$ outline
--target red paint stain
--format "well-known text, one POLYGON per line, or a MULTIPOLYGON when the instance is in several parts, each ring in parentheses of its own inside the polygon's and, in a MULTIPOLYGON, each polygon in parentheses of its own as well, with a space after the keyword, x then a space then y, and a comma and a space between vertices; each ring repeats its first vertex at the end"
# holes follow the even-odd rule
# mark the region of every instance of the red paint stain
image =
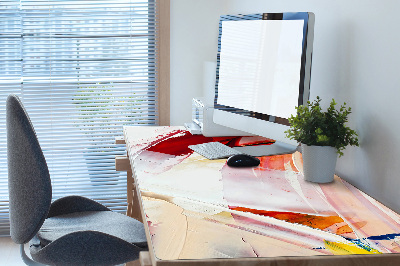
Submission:
POLYGON ((276 141, 267 138, 255 136, 250 136, 252 137, 236 137, 231 139, 226 145, 230 146, 231 147, 242 147, 246 146, 265 145, 270 145, 274 143, 276 141))
POLYGON ((253 136, 249 137, 245 137, 240 136, 236 137, 212 137, 213 141, 217 141, 230 147, 242 147, 246 146, 263 145, 269 145, 273 143, 274 141, 270 139, 262 137, 253 136))
POLYGON ((184 130, 176 130, 164 136, 160 139, 158 139, 159 142, 151 146, 146 150, 156 152, 177 156, 191 154, 193 151, 187 147, 190 145, 194 145, 214 141, 212 137, 205 137, 202 135, 193 135, 189 132, 184 130))
POLYGON ((300 224, 319 229, 325 229, 329 227, 334 224, 343 222, 342 218, 338 216, 319 216, 299 213, 287 212, 267 211, 248 208, 242 207, 229 206, 229 208, 233 210, 245 212, 249 212, 255 214, 265 216, 272 217, 276 219, 283 220, 287 222, 300 224))
POLYGON ((162 136, 155 141, 147 150, 176 156, 192 154, 194 152, 187 146, 211 142, 219 142, 226 145, 231 147, 240 146, 251 145, 270 144, 271 140, 263 138, 261 139, 255 137, 253 141, 251 141, 252 137, 246 137, 246 141, 243 143, 241 143, 241 139, 245 137, 205 137, 202 135, 193 135, 189 132, 184 130, 175 130, 162 136))

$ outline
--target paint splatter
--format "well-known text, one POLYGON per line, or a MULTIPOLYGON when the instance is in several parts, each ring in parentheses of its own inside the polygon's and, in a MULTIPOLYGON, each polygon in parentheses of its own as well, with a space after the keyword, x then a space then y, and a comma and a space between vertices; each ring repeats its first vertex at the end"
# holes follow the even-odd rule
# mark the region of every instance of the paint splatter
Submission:
MULTIPOLYGON (((336 234, 343 235, 341 234, 353 233, 353 231, 350 227, 349 225, 345 225, 338 228, 337 227, 336 234)), ((352 223, 352 226, 357 229, 360 229, 366 225, 367 225, 367 222, 365 221, 361 221, 363 222, 356 222, 352 223)))
POLYGON ((376 236, 371 236, 365 239, 374 240, 391 240, 397 237, 400 237, 400 234, 396 233, 398 234, 388 234, 376 236))
POLYGON ((221 143, 231 147, 240 146, 255 145, 264 144, 271 144, 271 139, 252 137, 246 137, 246 141, 240 141, 245 137, 205 137, 202 135, 193 135, 189 132, 184 130, 176 130, 160 137, 155 143, 146 149, 149 151, 157 152, 171 155, 175 156, 188 155, 194 152, 187 146, 211 142, 215 142, 217 141, 221 143))
POLYGON ((338 216, 319 216, 299 213, 287 212, 269 211, 252 209, 243 207, 234 207, 230 206, 230 209, 244 212, 248 212, 259 215, 265 216, 272 217, 276 219, 283 220, 287 222, 300 224, 319 229, 325 229, 329 227, 334 224, 343 222, 342 218, 338 216))
POLYGON ((250 137, 236 137, 230 140, 229 143, 225 144, 231 147, 241 147, 245 146, 264 145, 269 145, 275 142, 274 140, 262 137, 254 136, 250 137))
POLYGON ((340 227, 336 230, 336 234, 340 235, 350 233, 354 232, 353 231, 349 225, 345 225, 340 227))
POLYGON ((259 158, 261 162, 259 168, 264 169, 268 169, 284 171, 286 170, 285 166, 287 163, 291 163, 292 169, 296 171, 297 171, 292 162, 292 154, 287 154, 283 155, 269 156, 264 156, 259 158))
POLYGON ((194 145, 213 141, 213 139, 209 137, 205 137, 202 135, 193 135, 186 131, 182 130, 174 131, 174 134, 170 134, 164 138, 167 138, 159 142, 154 145, 150 147, 146 150, 176 156, 191 154, 193 151, 188 148, 189 145, 194 145))
POLYGON ((325 248, 329 250, 335 255, 341 255, 360 254, 380 254, 382 253, 377 250, 372 248, 364 244, 348 243, 333 242, 327 241, 325 239, 324 244, 325 244, 325 248))

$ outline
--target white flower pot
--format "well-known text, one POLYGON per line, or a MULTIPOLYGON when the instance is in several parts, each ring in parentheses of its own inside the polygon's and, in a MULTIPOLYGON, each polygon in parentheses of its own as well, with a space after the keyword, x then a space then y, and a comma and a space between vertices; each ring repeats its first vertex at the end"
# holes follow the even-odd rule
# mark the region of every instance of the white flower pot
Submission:
POLYGON ((329 146, 309 146, 301 143, 302 147, 303 167, 304 177, 306 181, 318 183, 328 183, 333 181, 334 177, 337 159, 338 156, 336 148, 329 146))

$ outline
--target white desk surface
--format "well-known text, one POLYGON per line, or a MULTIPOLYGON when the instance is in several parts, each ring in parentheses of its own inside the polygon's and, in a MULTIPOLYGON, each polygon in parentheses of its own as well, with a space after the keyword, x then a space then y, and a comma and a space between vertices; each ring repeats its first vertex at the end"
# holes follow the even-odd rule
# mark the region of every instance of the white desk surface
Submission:
POLYGON ((154 265, 176 265, 177 263, 195 265, 276 265, 296 265, 303 261, 310 265, 371 265, 400 263, 400 216, 391 210, 335 175, 335 182, 328 184, 317 184, 304 181, 302 174, 302 161, 300 153, 266 157, 261 157, 261 166, 254 168, 232 168, 226 165, 226 160, 209 160, 187 149, 187 145, 214 140, 200 136, 193 136, 181 127, 124 127, 124 135, 141 202, 141 208, 154 265))

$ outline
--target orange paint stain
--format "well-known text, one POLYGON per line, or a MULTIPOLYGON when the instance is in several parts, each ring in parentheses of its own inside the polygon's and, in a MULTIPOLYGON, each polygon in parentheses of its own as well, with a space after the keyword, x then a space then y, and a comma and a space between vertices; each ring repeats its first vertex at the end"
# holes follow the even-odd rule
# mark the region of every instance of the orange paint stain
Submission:
POLYGON ((260 167, 268 169, 280 170, 284 171, 285 169, 284 160, 284 156, 282 155, 278 155, 276 156, 270 156, 260 157, 260 167))
POLYGON ((298 171, 296 167, 294 165, 292 159, 292 154, 283 154, 285 155, 267 156, 259 157, 260 161, 260 167, 263 168, 268 169, 285 171, 286 170, 285 166, 288 162, 293 170, 297 172, 298 171))
POLYGON ((351 226, 345 225, 340 227, 336 230, 336 234, 340 235, 342 234, 351 233, 354 231, 349 227, 351 226))
MULTIPOLYGON (((353 233, 354 232, 350 226, 349 225, 345 225, 340 227, 336 229, 336 234, 340 235, 349 233, 353 233)), ((365 226, 368 223, 365 221, 360 221, 362 222, 358 222, 352 223, 352 227, 356 229, 359 229, 365 226)))
POLYGON ((362 222, 358 222, 351 224, 357 229, 359 229, 363 227, 367 224, 367 221, 360 221, 362 222))
POLYGON ((321 229, 321 230, 329 227, 334 224, 344 222, 342 218, 338 216, 319 216, 299 213, 287 212, 267 211, 248 208, 242 207, 234 207, 230 206, 230 209, 237 211, 248 212, 259 215, 265 216, 272 217, 276 219, 283 220, 287 222, 300 224, 308 226, 314 228, 321 229))
POLYGON ((295 166, 293 160, 290 160, 290 165, 292 170, 296 172, 298 172, 298 170, 295 166))
POLYGON ((262 137, 254 136, 250 137, 241 137, 239 141, 235 144, 238 146, 244 146, 261 145, 269 145, 274 143, 275 141, 271 139, 262 137))

